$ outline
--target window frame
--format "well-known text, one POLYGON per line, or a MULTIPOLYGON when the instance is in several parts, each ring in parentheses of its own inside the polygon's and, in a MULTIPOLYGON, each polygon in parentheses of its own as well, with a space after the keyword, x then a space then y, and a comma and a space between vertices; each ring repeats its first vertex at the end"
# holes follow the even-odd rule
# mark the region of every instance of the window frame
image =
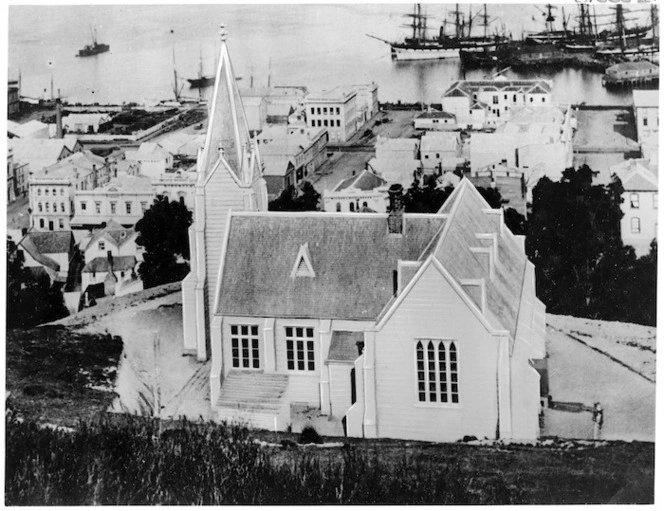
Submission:
POLYGON ((459 376, 460 372, 459 341, 455 339, 445 338, 415 338, 413 345, 414 383, 413 390, 414 407, 457 408, 461 408, 460 381, 459 376), (431 400, 431 382, 429 378, 430 369, 428 356, 429 352, 429 343, 433 343, 434 359, 435 390, 436 400, 431 400), (421 342, 423 350, 424 386, 425 400, 421 400, 420 377, 418 363, 418 346, 421 342), (442 393, 440 385, 442 384, 440 360, 440 349, 441 343, 445 348, 445 378, 446 388, 445 393, 446 401, 441 401, 442 393), (455 360, 451 360, 451 347, 454 347, 455 360), (456 384, 456 391, 452 388, 456 384), (453 368, 453 364, 457 365, 453 368))
POLYGON ((640 234, 641 232, 641 225, 640 218, 638 217, 632 217, 630 220, 630 232, 633 234, 640 234))
POLYGON ((231 357, 231 369, 239 370, 256 371, 262 370, 260 347, 261 342, 260 331, 260 325, 253 323, 238 323, 229 325, 231 357), (246 347, 243 341, 247 341, 246 347))
POLYGON ((284 328, 284 339, 286 342, 286 372, 293 374, 316 374, 317 370, 316 363, 316 336, 314 326, 296 325, 286 325, 284 328), (298 346, 298 342, 302 342, 302 351, 298 346), (304 367, 298 368, 300 360, 304 367), (302 330, 302 334, 298 335, 298 330, 302 330), (291 348, 289 348, 289 342, 293 343, 291 348), (298 355, 302 352, 302 358, 298 355), (311 336, 308 335, 310 330, 311 336), (291 334, 288 333, 291 329, 291 334))
POLYGON ((638 193, 634 192, 632 192, 629 197, 630 209, 640 209, 640 197, 638 193))

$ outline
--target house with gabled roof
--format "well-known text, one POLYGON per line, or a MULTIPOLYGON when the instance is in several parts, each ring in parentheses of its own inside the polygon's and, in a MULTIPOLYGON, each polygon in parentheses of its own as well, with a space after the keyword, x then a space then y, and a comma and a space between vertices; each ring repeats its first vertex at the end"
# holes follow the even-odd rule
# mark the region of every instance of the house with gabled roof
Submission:
POLYGON ((127 229, 111 218, 103 228, 93 231, 90 236, 81 241, 80 247, 84 257, 84 261, 88 262, 99 257, 107 257, 109 253, 116 258, 122 256, 134 256, 138 263, 142 261, 143 249, 136 244, 137 233, 133 227, 127 229))
POLYGON ((391 188, 389 214, 277 213, 231 212, 224 242, 211 331, 212 360, 211 403, 220 420, 240 420, 256 427, 286 429, 295 407, 307 406, 343 425, 348 436, 401 438, 430 441, 456 441, 465 436, 536 439, 540 406, 540 377, 532 362, 544 358, 544 307, 535 296, 534 268, 525 255, 523 238, 515 236, 504 225, 502 210, 492 210, 467 179, 462 180, 438 214, 428 215, 402 213, 399 185, 391 188))
POLYGON ((23 251, 24 267, 35 274, 46 273, 52 282, 66 283, 70 265, 75 253, 75 242, 71 231, 60 231, 48 232, 30 231, 18 242, 18 249, 23 251))
POLYGON ((621 208, 623 215, 621 222, 621 236, 624 244, 633 246, 638 257, 649 253, 651 242, 657 239, 658 217, 658 165, 646 159, 632 159, 611 167, 610 172, 620 178, 623 188, 621 208))
MULTIPOLYGON (((86 263, 82 270, 82 289, 84 294, 93 295, 97 297, 107 295, 115 295, 119 286, 127 287, 128 283, 133 283, 139 281, 136 274, 137 262, 135 256, 120 256, 116 257, 110 254, 102 257, 97 257, 86 263), (103 293, 97 291, 93 291, 93 287, 103 285, 103 293)), ((134 289, 137 291, 142 289, 142 283, 139 289, 134 289)))
POLYGON ((505 120, 509 115, 510 110, 515 107, 532 106, 547 106, 551 103, 552 93, 552 82, 547 80, 510 80, 502 77, 491 80, 461 80, 453 82, 443 95, 441 102, 444 111, 449 112, 456 117, 457 124, 461 127, 470 127, 477 129, 494 126, 505 120))
POLYGON ((324 211, 329 212, 386 212, 388 182, 369 169, 365 169, 358 173, 353 171, 351 176, 342 180, 331 190, 324 190, 323 195, 324 211))

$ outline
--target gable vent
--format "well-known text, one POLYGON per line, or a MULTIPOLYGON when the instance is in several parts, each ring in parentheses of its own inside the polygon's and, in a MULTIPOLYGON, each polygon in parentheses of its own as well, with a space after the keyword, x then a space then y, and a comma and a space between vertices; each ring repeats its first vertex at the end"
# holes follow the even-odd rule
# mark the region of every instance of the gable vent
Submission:
POLYGON ((300 247, 291 274, 291 278, 302 277, 307 277, 312 278, 316 276, 311 262, 311 259, 308 247, 308 243, 306 243, 300 247))

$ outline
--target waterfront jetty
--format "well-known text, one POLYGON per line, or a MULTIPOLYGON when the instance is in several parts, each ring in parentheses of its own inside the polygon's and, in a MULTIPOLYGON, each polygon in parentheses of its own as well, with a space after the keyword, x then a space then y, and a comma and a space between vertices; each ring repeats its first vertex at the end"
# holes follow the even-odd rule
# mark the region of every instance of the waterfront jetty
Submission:
POLYGON ((606 69, 602 82, 605 87, 623 87, 648 85, 657 83, 659 79, 659 67, 655 64, 645 61, 638 61, 636 62, 625 62, 616 64, 606 69))

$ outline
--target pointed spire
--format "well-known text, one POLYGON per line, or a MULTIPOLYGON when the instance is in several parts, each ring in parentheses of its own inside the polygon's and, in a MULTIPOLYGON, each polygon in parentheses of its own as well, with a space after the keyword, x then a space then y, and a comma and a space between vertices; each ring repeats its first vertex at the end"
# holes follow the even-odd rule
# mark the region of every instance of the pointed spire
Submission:
POLYGON ((257 159, 249 157, 256 150, 251 140, 245 114, 233 70, 226 41, 229 34, 222 23, 219 31, 221 42, 220 53, 216 71, 214 91, 209 114, 208 129, 204 148, 198 162, 198 171, 208 175, 222 159, 242 184, 250 184, 254 179, 257 167, 249 164, 257 159))

